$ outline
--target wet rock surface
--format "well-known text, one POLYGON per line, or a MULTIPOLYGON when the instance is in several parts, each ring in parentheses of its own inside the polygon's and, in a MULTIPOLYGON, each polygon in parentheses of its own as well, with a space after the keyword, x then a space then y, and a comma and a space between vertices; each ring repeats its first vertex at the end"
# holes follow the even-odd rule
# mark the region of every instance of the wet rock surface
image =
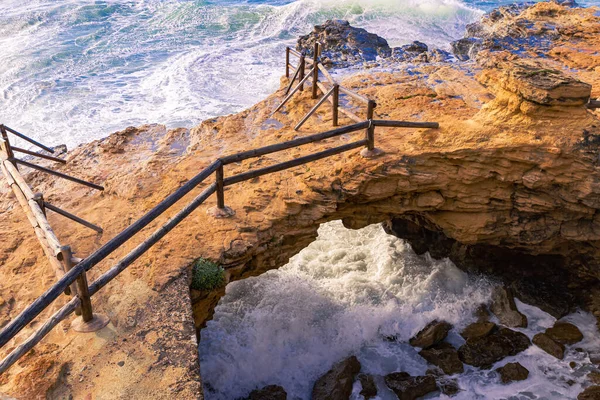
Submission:
POLYGON ((511 327, 527 327, 527 319, 525 315, 518 311, 514 298, 514 294, 512 290, 504 287, 496 287, 492 294, 492 303, 490 309, 499 320, 501 324, 511 327))
POLYGON ((496 370, 499 374, 502 383, 507 384, 516 381, 521 381, 527 379, 529 375, 529 371, 519 363, 509 363, 501 367, 496 370))
POLYGON ((565 346, 562 344, 555 341, 545 333, 537 333, 533 338, 532 342, 546 352, 551 355, 557 358, 562 360, 564 358, 565 346))
POLYGON ((457 350, 449 343, 442 342, 422 350, 418 354, 430 363, 442 369, 444 373, 450 375, 463 372, 464 368, 463 364, 459 358, 457 350))
POLYGON ((583 335, 579 329, 574 325, 570 323, 564 322, 556 322, 554 326, 546 330, 545 334, 556 342, 566 345, 571 345, 579 342, 583 339, 583 335))
POLYGON ((491 367, 494 363, 503 359, 509 356, 513 356, 527 349, 531 343, 527 336, 519 332, 513 331, 507 328, 501 328, 487 336, 475 339, 469 341, 459 348, 458 353, 461 361, 470 365, 486 369, 491 367))
POLYGON ((270 385, 263 388, 252 391, 247 399, 248 400, 287 400, 287 394, 284 388, 280 386, 274 385, 270 385))
POLYGON ((360 394, 367 400, 376 396, 378 392, 373 376, 368 374, 362 374, 362 373, 357 376, 361 384, 361 389, 360 394))
POLYGON ((353 383, 357 374, 359 373, 361 366, 356 356, 352 356, 336 364, 324 375, 317 380, 313 388, 311 400, 347 400, 352 392, 353 383))
POLYGON ((430 347, 443 341, 446 337, 448 333, 452 328, 452 325, 444 321, 440 321, 434 320, 427 325, 412 338, 408 341, 412 346, 421 348, 425 349, 430 347))
POLYGON ((407 373, 403 372, 397 372, 385 376, 385 384, 395 393, 399 400, 413 400, 438 390, 434 376, 418 376, 414 377, 407 373))
POLYGON ((476 322, 468 326, 461 332, 461 336, 467 341, 481 338, 489 335, 496 327, 495 323, 489 322, 476 322))
POLYGON ((600 400, 600 386, 590 386, 581 393, 578 395, 577 399, 580 400, 600 400))

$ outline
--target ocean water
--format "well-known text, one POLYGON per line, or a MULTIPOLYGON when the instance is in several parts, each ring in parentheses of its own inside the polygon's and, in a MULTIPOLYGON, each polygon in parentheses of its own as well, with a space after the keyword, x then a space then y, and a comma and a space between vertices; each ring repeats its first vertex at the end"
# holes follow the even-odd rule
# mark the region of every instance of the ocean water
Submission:
POLYGON ((126 126, 160 122, 170 127, 192 127, 207 118, 240 111, 275 91, 283 71, 285 46, 294 44, 298 35, 310 32, 312 26, 329 18, 343 18, 387 38, 391 45, 400 45, 415 40, 442 47, 463 35, 465 25, 477 19, 484 11, 508 1, 470 0, 251 0, 244 1, 152 0, 1 0, 0 8, 0 122, 51 145, 66 144, 70 147, 105 136, 126 126))
MULTIPOLYGON (((318 239, 291 259, 287 265, 257 277, 231 283, 216 308, 214 317, 201 332, 199 351, 206 400, 231 400, 247 396, 251 390, 273 384, 284 386, 290 400, 309 399, 314 382, 336 362, 351 355, 357 355, 364 372, 375 375, 379 390, 378 400, 393 400, 397 398, 384 386, 383 375, 398 371, 422 375, 430 367, 406 341, 433 319, 444 319, 455 326, 447 340, 457 348, 464 343, 458 332, 475 320, 473 313, 481 303, 488 303, 493 283, 482 277, 469 276, 447 260, 435 261, 427 255, 417 256, 406 242, 385 233, 379 224, 352 231, 337 221, 320 226, 318 239), (388 341, 385 337, 397 337, 396 341, 388 341)), ((500 361, 490 370, 482 370, 465 365, 465 372, 455 377, 463 391, 453 398, 462 400, 481 399, 575 399, 583 389, 586 375, 593 369, 587 354, 574 350, 579 347, 592 352, 600 351, 600 335, 591 314, 578 312, 563 318, 579 326, 584 335, 584 341, 569 347, 564 360, 560 361, 534 346, 517 355, 500 361), (531 372, 526 381, 503 385, 493 370, 507 363, 518 361, 531 372), (569 362, 577 363, 573 369, 569 362)), ((555 318, 535 307, 518 302, 519 309, 528 316, 529 326, 520 330, 530 338, 554 324, 555 318)), ((360 400, 360 383, 355 383, 352 400, 360 400)))

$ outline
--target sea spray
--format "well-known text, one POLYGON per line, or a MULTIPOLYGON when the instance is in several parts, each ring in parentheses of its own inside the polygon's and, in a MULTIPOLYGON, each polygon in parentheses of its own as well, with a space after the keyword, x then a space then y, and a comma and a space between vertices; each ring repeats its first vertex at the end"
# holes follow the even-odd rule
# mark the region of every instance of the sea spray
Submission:
MULTIPOLYGON (((200 353, 201 370, 207 399, 233 399, 247 395, 253 389, 272 384, 284 386, 291 399, 309 399, 313 383, 336 362, 352 354, 359 358, 364 372, 376 375, 380 390, 380 399, 396 398, 384 386, 382 376, 399 370, 422 375, 430 367, 406 341, 432 319, 443 319, 455 325, 447 340, 457 347, 465 343, 457 332, 475 320, 474 313, 478 306, 489 301, 491 289, 495 284, 482 277, 469 276, 447 260, 433 260, 427 255, 417 256, 406 242, 387 234, 378 224, 359 230, 348 230, 338 221, 320 226, 318 239, 291 259, 287 265, 257 277, 231 283, 216 309, 214 317, 201 332, 200 353)), ((586 354, 572 351, 560 362, 533 345, 525 352, 497 363, 493 370, 506 362, 519 361, 531 371, 529 380, 502 386, 492 370, 481 370, 468 366, 458 380, 464 390, 457 399, 538 398, 574 398, 581 391, 585 374, 592 368, 586 354), (573 372, 569 361, 578 362, 579 372, 573 372), (524 393, 518 397, 509 397, 520 392, 524 393)), ((519 307, 530 319, 530 327, 520 330, 530 337, 555 323, 554 318, 534 307, 519 303, 519 307)), ((597 330, 592 316, 581 312, 567 317, 581 327, 587 338, 581 345, 588 349, 600 348, 597 330)), ((360 386, 356 384, 354 398, 359 399, 360 386)))

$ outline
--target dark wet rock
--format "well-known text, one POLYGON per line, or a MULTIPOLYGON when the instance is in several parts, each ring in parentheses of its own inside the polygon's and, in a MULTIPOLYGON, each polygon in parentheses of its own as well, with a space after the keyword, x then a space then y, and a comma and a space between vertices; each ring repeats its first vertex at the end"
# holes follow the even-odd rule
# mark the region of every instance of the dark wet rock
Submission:
POLYGON ((438 387, 442 393, 446 395, 451 397, 459 393, 461 390, 456 379, 439 378, 437 381, 438 387))
POLYGON ((362 388, 360 394, 367 400, 376 396, 378 392, 373 376, 368 374, 359 374, 358 377, 362 388))
POLYGON ((451 43, 452 51, 456 58, 461 61, 465 61, 474 58, 477 54, 483 47, 483 40, 481 39, 469 37, 469 38, 460 39, 451 43))
POLYGON ((563 322, 556 322, 554 326, 546 330, 545 332, 550 338, 559 343, 567 345, 571 345, 579 342, 583 339, 583 335, 579 329, 574 325, 569 323, 563 322))
POLYGON ((397 372, 385 376, 385 383, 397 396, 399 400, 413 400, 438 390, 434 376, 419 376, 413 377, 404 372, 397 372))
POLYGON ((600 386, 591 386, 586 389, 581 393, 578 395, 577 399, 580 400, 600 400, 600 386))
POLYGON ((287 400, 287 394, 283 387, 275 385, 270 385, 261 389, 257 389, 251 392, 247 400, 287 400))
POLYGON ((322 61, 329 60, 328 63, 339 66, 345 66, 370 61, 375 61, 378 57, 389 57, 391 54, 391 49, 386 40, 361 28, 352 27, 348 21, 338 20, 328 20, 322 25, 316 25, 312 33, 300 37, 297 44, 297 50, 308 56, 313 57, 315 41, 321 44, 321 53, 322 61))
POLYGON ((590 352, 589 355, 590 362, 597 365, 600 365, 600 352, 590 352))
POLYGON ((503 325, 510 327, 527 327, 527 320, 526 316, 519 312, 516 306, 513 292, 511 289, 503 287, 496 287, 492 294, 492 303, 490 309, 503 325))
POLYGON ((416 53, 418 54, 427 52, 429 50, 428 46, 424 43, 417 41, 415 41, 410 44, 402 46, 400 48, 406 52, 416 53))
POLYGON ((562 360, 564 357, 564 353, 565 349, 564 345, 555 341, 544 333, 537 333, 533 338, 533 343, 549 354, 557 358, 562 360))
POLYGON ((495 323, 489 322, 477 322, 471 324, 464 329, 460 334, 466 341, 481 338, 487 336, 492 333, 492 332, 496 327, 495 323))
POLYGON ((588 373, 587 378, 589 381, 597 385, 600 384, 600 372, 596 371, 591 371, 593 372, 588 373))
POLYGON ((429 62, 434 62, 432 63, 439 62, 447 62, 452 59, 452 55, 450 52, 440 49, 434 49, 430 51, 429 50, 426 54, 428 63, 429 62))
POLYGON ((556 296, 556 286, 548 282, 543 281, 539 279, 520 279, 512 283, 511 288, 514 290, 515 296, 525 303, 538 307, 549 314, 558 319, 564 317, 572 311, 575 300, 572 294, 562 290, 560 296, 556 296))
POLYGON ((508 356, 513 356, 528 348, 531 343, 527 336, 519 332, 513 331, 507 328, 501 328, 487 336, 469 341, 459 348, 458 353, 460 358, 464 363, 481 368, 490 368, 494 363, 503 359, 508 356))
POLYGON ((509 363, 495 370, 500 374, 501 382, 505 384, 516 381, 521 381, 527 379, 529 375, 529 371, 519 363, 509 363))
POLYGON ((444 340, 449 332, 452 328, 452 325, 447 322, 434 320, 427 325, 412 338, 409 341, 410 344, 415 347, 426 348, 430 347, 444 340))
POLYGON ((312 391, 312 400, 347 400, 351 394, 353 383, 357 374, 359 373, 361 366, 356 356, 352 356, 336 364, 324 375, 317 380, 312 391))
POLYGON ((442 369, 444 373, 450 375, 463 372, 464 368, 463 364, 459 358, 457 350, 453 346, 448 343, 443 342, 422 350, 419 353, 422 357, 430 363, 442 369))
POLYGON ((478 322, 485 322, 489 320, 490 314, 489 310, 486 304, 480 304, 476 310, 475 313, 478 322))

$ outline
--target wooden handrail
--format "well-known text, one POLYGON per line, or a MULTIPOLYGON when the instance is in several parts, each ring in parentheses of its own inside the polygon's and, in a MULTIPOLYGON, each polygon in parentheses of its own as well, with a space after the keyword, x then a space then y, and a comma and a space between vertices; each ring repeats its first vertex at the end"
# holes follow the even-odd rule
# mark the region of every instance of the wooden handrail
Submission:
MULTIPOLYGON (((337 104, 340 91, 362 101, 366 100, 368 105, 367 119, 355 124, 316 134, 223 157, 216 160, 128 227, 83 260, 74 260, 68 246, 60 247, 48 224, 40 204, 80 222, 94 226, 43 201, 41 197, 34 201, 30 188, 24 184, 26 194, 20 189, 21 183, 14 178, 22 179, 13 163, 17 162, 30 166, 25 162, 8 156, 9 144, 0 138, 0 167, 24 208, 40 210, 30 213, 30 220, 42 243, 49 235, 52 242, 46 246, 53 249, 58 245, 68 267, 55 283, 0 331, 0 348, 5 345, 65 291, 72 287, 74 293, 77 280, 77 295, 55 313, 38 330, 0 362, 0 375, 44 337, 50 330, 74 311, 79 309, 85 321, 92 318, 90 298, 128 267, 208 199, 213 193, 218 192, 218 208, 225 209, 223 188, 238 183, 268 174, 292 168, 361 147, 365 148, 370 156, 378 151, 374 146, 376 127, 438 128, 438 123, 373 120, 375 103, 362 96, 342 88, 328 74, 323 73, 334 86, 328 90, 318 80, 318 71, 324 72, 316 59, 317 49, 315 49, 314 66, 278 108, 279 110, 309 78, 313 78, 313 93, 317 86, 325 95, 302 122, 327 100, 334 105, 334 124, 337 124, 337 110, 354 118, 359 118, 337 104), (335 137, 366 129, 366 138, 266 167, 225 178, 222 168, 226 165, 335 137), (95 281, 88 285, 85 274, 155 220, 214 173, 218 176, 216 182, 210 185, 176 214, 95 281)), ((302 76, 305 57, 289 48, 287 53, 301 57, 301 65, 295 73, 302 76)), ((0 131, 4 132, 4 126, 0 125, 0 131)))

